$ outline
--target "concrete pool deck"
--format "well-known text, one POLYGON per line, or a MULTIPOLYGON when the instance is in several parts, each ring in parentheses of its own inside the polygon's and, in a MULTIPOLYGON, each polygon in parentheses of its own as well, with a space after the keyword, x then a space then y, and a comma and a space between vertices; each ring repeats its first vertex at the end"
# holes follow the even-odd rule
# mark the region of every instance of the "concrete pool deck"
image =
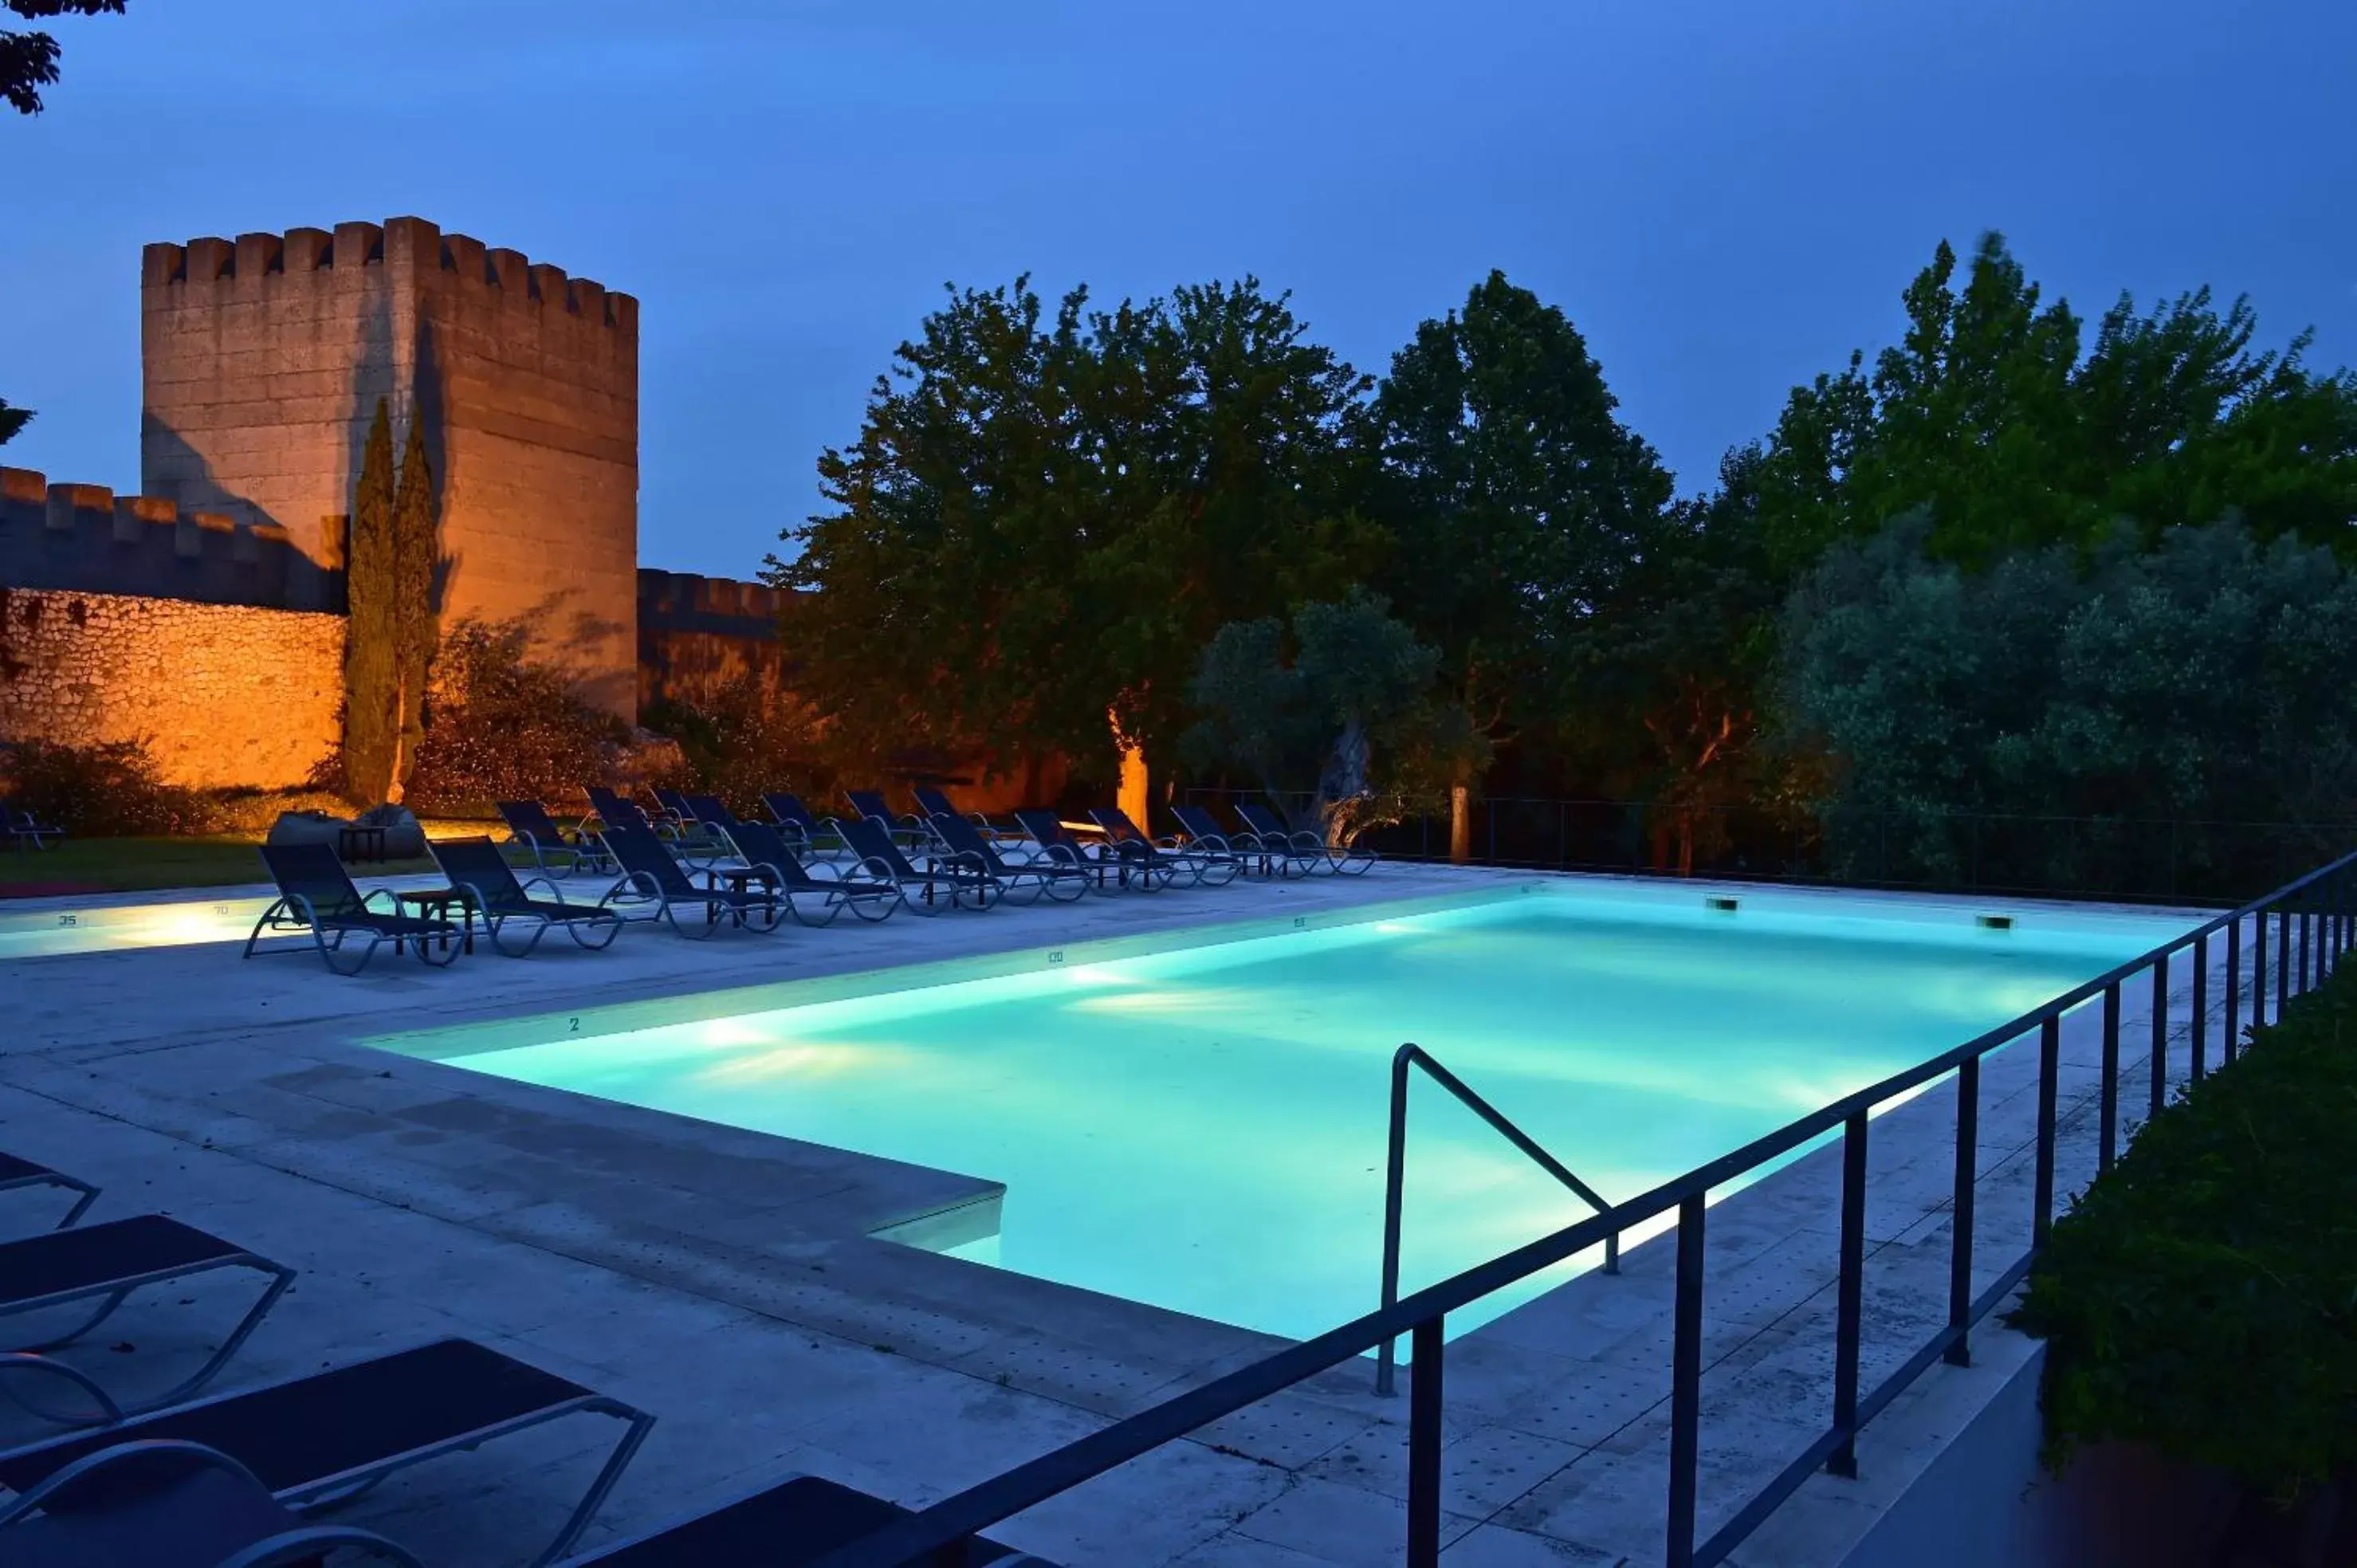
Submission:
MULTIPOLYGON (((161 1208, 300 1269, 299 1281, 218 1386, 239 1387, 448 1333, 478 1337, 657 1412, 653 1436, 586 1539, 593 1543, 794 1470, 816 1472, 909 1504, 933 1500, 1276 1348, 1271 1337, 868 1239, 875 1228, 988 1195, 990 1173, 938 1172, 486 1077, 362 1045, 384 1034, 908 963, 1531 882, 1529 875, 1386 865, 1370 877, 1207 890, 694 943, 640 929, 601 955, 556 940, 522 963, 482 953, 439 972, 384 953, 361 978, 339 981, 307 954, 242 963, 220 944, 17 960, 0 966, 0 1146, 106 1185, 95 1219, 161 1208)), ((1448 1360, 1449 1563, 1470 1565, 1658 1560, 1664 1492, 1669 1249, 1658 1240, 1631 1250, 1621 1277, 1586 1276, 1452 1343, 1448 1360)), ((1023 1515, 994 1533, 1057 1561, 1077 1563, 1335 1564, 1396 1561, 1404 1519, 1405 1401, 1374 1399, 1361 1370, 1345 1368, 1023 1515)), ((1825 1149, 1711 1209, 1703 1458, 1704 1534, 1814 1435, 1828 1401, 1836 1166, 1825 1149)), ((439 1563, 527 1562, 612 1431, 580 1419, 419 1470, 347 1510, 439 1563)), ((1874 1122, 1866 1386, 1944 1320, 1953 1099, 1937 1088, 1874 1122)), ((1733 1560, 1750 1564, 1835 1563, 1953 1432, 2021 1367, 2029 1344, 1994 1326, 1976 1337, 1976 1366, 1935 1369, 1867 1433, 1858 1482, 1819 1476, 1733 1560)), ((2011 1050, 1984 1069, 1979 1197, 1984 1283, 2013 1260, 2002 1216, 2027 1218, 2034 1051, 2011 1050)), ((89 1352, 113 1380, 156 1387, 231 1321, 244 1298, 227 1281, 130 1305, 89 1352)), ((2084 1011, 2065 1022, 2061 1191, 2091 1172, 2094 1022, 2084 1011)), ((14 1236, 48 1222, 38 1197, 6 1195, 0 1222, 14 1236)), ((2129 998, 2125 1058, 2149 1034, 2129 998)), ((0 1444, 37 1430, 0 1423, 0 1444)))

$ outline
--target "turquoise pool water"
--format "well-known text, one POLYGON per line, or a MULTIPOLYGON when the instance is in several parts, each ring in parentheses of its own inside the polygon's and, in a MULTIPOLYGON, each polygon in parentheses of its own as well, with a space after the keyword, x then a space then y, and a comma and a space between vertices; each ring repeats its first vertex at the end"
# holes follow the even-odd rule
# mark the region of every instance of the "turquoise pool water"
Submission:
POLYGON ((0 904, 0 961, 244 940, 271 900, 255 898, 174 901, 149 905, 96 904, 78 908, 18 912, 0 904))
MULTIPOLYGON (((1631 1196, 2011 1016, 2185 929, 2181 918, 2017 909, 2013 929, 1981 929, 1970 907, 1746 892, 1736 914, 1710 911, 1695 890, 1606 892, 1568 881, 1455 908, 1360 912, 1352 923, 1086 961, 1086 953, 927 970, 920 986, 885 972, 861 979, 873 992, 738 1015, 552 1040, 568 1020, 500 1026, 483 1049, 445 1037, 431 1054, 471 1069, 1005 1182, 997 1231, 942 1249, 987 1264, 1297 1337, 1319 1331, 1377 1304, 1390 1055, 1403 1040, 1419 1042, 1610 1199, 1631 1196)), ((1437 1087, 1420 1079, 1412 1094, 1403 1283, 1410 1290, 1572 1222, 1586 1210, 1437 1087)), ((1459 1332, 1596 1260, 1574 1261, 1450 1322, 1459 1332)))

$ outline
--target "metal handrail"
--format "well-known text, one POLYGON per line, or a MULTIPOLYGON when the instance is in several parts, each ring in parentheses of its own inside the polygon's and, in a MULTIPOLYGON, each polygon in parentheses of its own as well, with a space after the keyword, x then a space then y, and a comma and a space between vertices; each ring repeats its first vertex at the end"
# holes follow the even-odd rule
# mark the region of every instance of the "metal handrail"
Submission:
MULTIPOLYGON (((1600 1213, 1609 1212, 1610 1204, 1494 1107, 1415 1043, 1402 1044, 1393 1058, 1385 1216, 1381 1283, 1382 1305, 1387 1309, 1397 1303, 1410 1067, 1418 1068, 1558 1182, 1600 1213)), ((1395 1338, 1386 1338, 1380 1348, 1374 1391, 1381 1396, 1395 1395, 1395 1338)), ((1618 1231, 1606 1237, 1603 1273, 1620 1273, 1618 1231)))
MULTIPOLYGON (((1932 1364, 1965 1354, 1969 1330, 2007 1297, 2048 1242, 2053 1205, 2061 1016, 2098 996, 2191 949, 2198 999, 2206 978, 2209 939, 2223 931, 2228 955, 2222 1058, 2233 1061, 2242 1022, 2242 933, 2252 923, 2249 1023, 2266 1021, 2268 921, 2276 920, 2275 1009, 2332 972, 2357 940, 2357 855, 2352 852, 1961 1045, 1838 1101, 1636 1197, 1173 1398, 888 1524, 819 1558, 812 1568, 904 1568, 955 1548, 967 1538, 1196 1430, 1361 1356, 1405 1332, 1413 1334, 1406 1560, 1411 1568, 1437 1568, 1439 1554, 1441 1412, 1445 1316, 1662 1214, 1677 1212, 1666 1561, 1674 1568, 1719 1563, 1819 1466, 1847 1473, 1857 1433, 1932 1364), (1834 1423, 1706 1541, 1696 1545, 1704 1231, 1707 1193, 1838 1128, 1845 1135, 1834 1423), (1980 1058, 2035 1031, 2040 1043, 2036 1189, 2030 1248, 1979 1295, 1957 1300, 1956 1281, 1968 1280, 1973 1240, 1970 1200, 1957 1205, 1949 1324, 1871 1392, 1858 1393, 1867 1129, 1873 1108, 1953 1072, 1958 1073, 1960 1129, 1970 1129, 1980 1058)), ((2104 1099, 2117 1103, 2117 1010, 2106 1007, 2104 1099)), ((2190 1043, 2191 1077, 2202 1076, 2206 1012, 2194 1011, 2190 1043)), ((1974 1177, 1975 1142, 1958 1140, 1959 1189, 1974 1177)), ((2114 1129, 2106 1126, 2100 1164, 2111 1165, 2114 1129)))

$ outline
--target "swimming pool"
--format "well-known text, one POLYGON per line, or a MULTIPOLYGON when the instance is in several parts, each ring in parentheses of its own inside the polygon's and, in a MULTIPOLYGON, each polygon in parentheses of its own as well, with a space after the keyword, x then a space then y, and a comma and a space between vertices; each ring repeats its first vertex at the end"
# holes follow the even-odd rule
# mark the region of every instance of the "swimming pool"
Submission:
POLYGON ((222 941, 243 941, 272 899, 257 897, 205 900, 195 899, 152 904, 90 903, 69 908, 46 908, 31 911, 0 910, 0 961, 222 941))
MULTIPOLYGON (((973 1261, 1291 1337, 1309 1336, 1377 1304, 1390 1055, 1403 1040, 1418 1042, 1609 1198, 1624 1199, 2009 1017, 2187 929, 2184 917, 2014 907, 2009 929, 1979 923, 1974 907, 1922 900, 1745 890, 1733 912, 1709 907, 1702 891, 1565 880, 1525 883, 1479 897, 1365 907, 1306 929, 1210 928, 1141 944, 1028 953, 774 989, 777 1005, 621 1028, 562 1018, 474 1026, 399 1047, 483 1072, 1004 1182, 995 1233, 957 1240, 954 1226, 904 1232, 973 1261)), ((1410 1112, 1402 1288, 1412 1290, 1582 1218, 1586 1208, 1433 1085, 1418 1081, 1410 1112)), ((1596 1261, 1573 1260, 1449 1321, 1458 1333, 1596 1261)))

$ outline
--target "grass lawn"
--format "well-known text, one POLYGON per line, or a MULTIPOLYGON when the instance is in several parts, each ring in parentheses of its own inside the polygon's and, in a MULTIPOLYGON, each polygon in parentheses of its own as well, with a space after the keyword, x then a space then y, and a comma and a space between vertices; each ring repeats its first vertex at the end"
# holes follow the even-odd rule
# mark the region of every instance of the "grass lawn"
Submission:
MULTIPOLYGON (((54 892, 98 889, 112 891, 211 886, 264 882, 267 880, 253 840, 244 837, 70 839, 42 852, 0 850, 0 898, 20 889, 28 897, 33 886, 54 892)), ((364 865, 355 868, 364 875, 433 871, 432 862, 424 859, 364 865)))

